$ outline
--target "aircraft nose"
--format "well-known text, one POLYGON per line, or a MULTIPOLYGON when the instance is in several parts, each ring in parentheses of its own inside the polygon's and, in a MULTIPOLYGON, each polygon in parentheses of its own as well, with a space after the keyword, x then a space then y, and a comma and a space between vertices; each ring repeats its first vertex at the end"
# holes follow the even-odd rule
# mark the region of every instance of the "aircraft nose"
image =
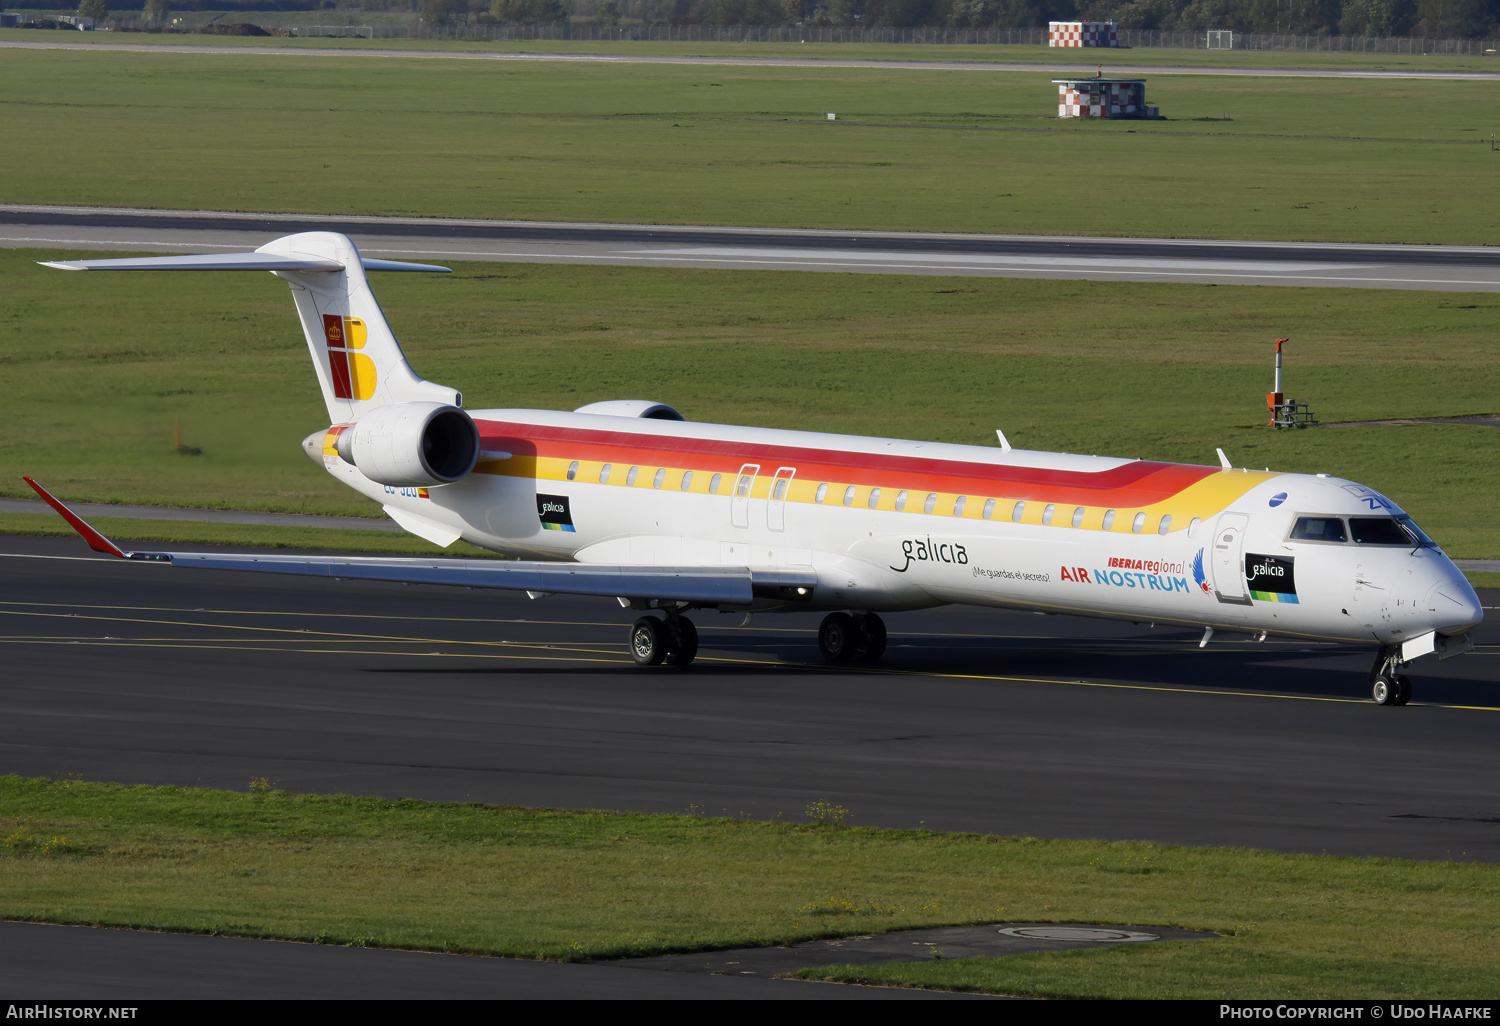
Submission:
POLYGON ((1483 613, 1479 598, 1466 579, 1454 569, 1454 574, 1433 585, 1427 594, 1425 603, 1429 617, 1440 635, 1460 635, 1478 625, 1483 620, 1483 613))

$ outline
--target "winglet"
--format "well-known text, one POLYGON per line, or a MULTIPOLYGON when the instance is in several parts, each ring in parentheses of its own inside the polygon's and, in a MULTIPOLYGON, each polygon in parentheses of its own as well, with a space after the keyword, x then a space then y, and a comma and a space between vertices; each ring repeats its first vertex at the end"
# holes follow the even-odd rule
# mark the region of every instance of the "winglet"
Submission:
POLYGON ((29 477, 22 477, 28 484, 85 539, 93 550, 125 559, 134 558, 136 554, 126 552, 83 520, 41 486, 29 477))

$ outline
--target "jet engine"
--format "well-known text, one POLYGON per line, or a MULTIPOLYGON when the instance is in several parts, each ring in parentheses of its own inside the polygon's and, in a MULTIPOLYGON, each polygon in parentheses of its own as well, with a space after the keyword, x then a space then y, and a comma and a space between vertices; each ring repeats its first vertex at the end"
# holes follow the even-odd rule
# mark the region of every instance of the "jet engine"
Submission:
POLYGON ((389 486, 428 486, 453 482, 472 471, 480 453, 480 433, 470 416, 454 406, 432 402, 408 402, 381 407, 366 414, 339 435, 334 446, 340 457, 371 480, 389 486))

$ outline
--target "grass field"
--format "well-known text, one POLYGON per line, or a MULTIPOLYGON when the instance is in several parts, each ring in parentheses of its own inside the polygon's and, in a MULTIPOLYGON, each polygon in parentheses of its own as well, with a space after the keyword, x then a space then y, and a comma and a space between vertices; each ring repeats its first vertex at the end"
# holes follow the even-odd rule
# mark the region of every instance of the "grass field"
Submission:
POLYGON ((1046 921, 1177 926, 1221 932, 1219 940, 1135 945, 1101 951, 918 963, 846 974, 913 984, 1054 997, 1259 999, 1492 997, 1500 985, 1500 868, 1488 865, 1286 855, 1243 850, 864 829, 837 825, 849 810, 787 810, 786 821, 762 823, 720 818, 569 812, 288 794, 257 778, 246 793, 34 780, 0 776, 0 917, 566 960, 749 945, 936 924, 1046 921))
MULTIPOLYGON (((1109 283, 505 264, 461 264, 451 277, 384 275, 374 285, 418 372, 464 391, 468 407, 572 408, 606 398, 645 397, 671 403, 692 419, 993 445, 997 426, 1019 447, 1215 464, 1220 445, 1237 465, 1334 474, 1360 480, 1397 498, 1455 557, 1500 557, 1500 517, 1492 498, 1500 457, 1493 429, 1452 425, 1266 431, 1263 395, 1270 387, 1273 339, 1288 334, 1287 388, 1327 422, 1482 413, 1500 410, 1500 352, 1492 342, 1499 297, 1417 292, 1109 283)), ((0 410, 0 494, 31 497, 19 475, 30 473, 66 499, 374 515, 374 505, 344 489, 301 454, 300 440, 327 422, 286 288, 268 276, 62 274, 33 263, 59 254, 0 250, 0 410), (203 450, 194 457, 172 452, 174 420, 181 417, 184 443, 203 450)))
POLYGON ((1488 201, 1499 164, 1489 83, 1162 76, 1149 84, 1148 96, 1171 120, 1158 122, 1059 122, 1051 74, 978 72, 470 62, 324 57, 9 50, 0 66, 6 141, 0 160, 7 202, 340 213, 433 214, 534 220, 609 221, 1198 237, 1491 244, 1500 236, 1500 209, 1488 201))

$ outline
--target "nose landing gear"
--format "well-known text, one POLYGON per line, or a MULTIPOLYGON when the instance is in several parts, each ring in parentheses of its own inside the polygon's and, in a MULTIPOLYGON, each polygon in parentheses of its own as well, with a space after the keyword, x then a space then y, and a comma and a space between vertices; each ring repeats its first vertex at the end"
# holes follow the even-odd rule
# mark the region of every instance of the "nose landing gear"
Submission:
POLYGON ((1405 706, 1411 698, 1412 686, 1408 677, 1396 671, 1402 666, 1399 647, 1382 647, 1378 653, 1369 675, 1373 700, 1380 705, 1405 706))

